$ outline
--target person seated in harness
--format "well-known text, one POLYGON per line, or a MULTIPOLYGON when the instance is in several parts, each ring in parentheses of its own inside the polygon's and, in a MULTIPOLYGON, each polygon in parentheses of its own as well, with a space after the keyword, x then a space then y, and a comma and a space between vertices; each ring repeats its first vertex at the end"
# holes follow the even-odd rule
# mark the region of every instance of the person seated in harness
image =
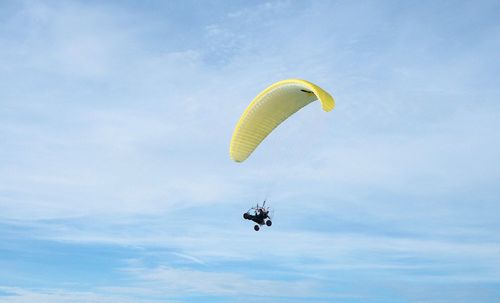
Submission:
POLYGON ((263 219, 267 218, 268 216, 269 211, 263 207, 259 208, 259 211, 258 216, 262 218, 263 219))

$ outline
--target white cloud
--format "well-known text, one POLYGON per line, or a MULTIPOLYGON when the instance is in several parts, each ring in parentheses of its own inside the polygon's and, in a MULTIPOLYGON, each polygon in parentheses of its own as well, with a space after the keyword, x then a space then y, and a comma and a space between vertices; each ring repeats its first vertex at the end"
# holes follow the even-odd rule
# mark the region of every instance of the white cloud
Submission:
POLYGON ((69 302, 76 303, 104 303, 119 302, 128 303, 137 302, 141 303, 160 302, 171 303, 180 302, 176 300, 169 300, 163 299, 159 300, 151 299, 143 299, 139 296, 131 297, 125 294, 113 293, 101 293, 98 291, 72 291, 64 289, 43 289, 33 290, 25 288, 15 287, 4 287, 0 286, 0 291, 6 293, 1 295, 0 296, 0 300, 4 303, 21 303, 28 302, 51 303, 65 303, 69 302))
POLYGON ((144 283, 143 286, 151 289, 155 289, 168 295, 178 295, 187 293, 223 296, 234 295, 243 296, 247 295, 273 297, 277 296, 292 297, 299 297, 309 296, 313 293, 314 288, 313 284, 306 281, 292 281, 288 282, 280 281, 275 281, 263 278, 255 279, 249 278, 241 274, 205 271, 170 267, 166 266, 160 266, 155 268, 149 268, 141 267, 124 269, 124 271, 133 276, 144 283))
MULTIPOLYGON (((500 247, 493 238, 477 237, 475 241, 465 241, 461 238, 440 235, 430 236, 431 230, 429 234, 411 235, 385 235, 375 232, 321 232, 286 230, 279 226, 256 233, 248 226, 228 229, 223 227, 214 228, 214 223, 218 218, 212 214, 207 218, 199 217, 194 224, 180 213, 165 215, 162 221, 124 221, 121 225, 107 224, 94 221, 95 228, 81 227, 75 222, 74 228, 67 224, 49 224, 34 225, 31 234, 37 239, 55 241, 71 244, 102 245, 115 245, 125 247, 141 247, 149 251, 153 248, 161 253, 172 252, 175 257, 163 258, 174 272, 174 265, 200 265, 206 270, 219 262, 250 263, 279 264, 279 268, 300 275, 314 272, 319 275, 327 275, 342 270, 381 272, 397 271, 399 276, 411 276, 416 272, 433 268, 436 275, 448 276, 457 280, 469 279, 480 272, 484 280, 495 282, 500 279, 500 274, 492 264, 500 263, 500 247), (471 264, 470 269, 460 269, 460 264, 471 264), (415 264, 405 260, 419 260, 415 264), (178 264, 172 260, 179 259, 178 264)), ((129 268, 144 268, 140 261, 129 263, 129 268)), ((143 257, 151 258, 153 251, 143 257)), ((425 280, 423 273, 421 279, 425 280)))
MULTIPOLYGON (((130 266, 128 272, 144 283, 130 293, 149 293, 141 286, 153 285, 160 296, 162 285, 169 285, 169 294, 187 288, 193 293, 228 296, 239 293, 250 294, 262 287, 278 297, 292 287, 298 296, 314 292, 322 285, 263 278, 222 270, 194 269, 182 266, 204 267, 228 262, 253 263, 264 258, 294 273, 319 273, 319 280, 331 278, 341 271, 384 273, 395 279, 416 277, 413 273, 433 269, 455 281, 472 281, 474 275, 482 275, 484 281, 498 283, 498 251, 494 200, 497 195, 499 146, 495 140, 499 125, 497 100, 498 90, 490 88, 493 77, 490 46, 496 32, 483 26, 462 40, 463 18, 443 19, 423 24, 420 16, 435 16, 436 6, 417 10, 371 4, 309 3, 278 1, 221 11, 220 17, 194 21, 192 31, 179 33, 174 25, 161 23, 166 16, 146 15, 125 8, 84 3, 24 2, 22 10, 10 15, 1 34, 0 67, 2 74, 0 129, 1 144, 0 191, 1 222, 33 231, 25 237, 70 244, 159 247, 180 263, 130 266), (338 101, 336 111, 320 116, 314 104, 277 132, 285 137, 298 133, 302 142, 288 138, 266 142, 248 163, 239 166, 229 162, 227 151, 232 128, 248 102, 269 83, 289 77, 307 78, 332 92, 338 101), (269 180, 283 177, 271 199, 278 209, 276 226, 257 234, 241 222, 240 213, 269 180), (294 166, 274 164, 279 151, 295 145, 305 146, 295 157, 309 159, 294 166), (421 261, 414 265, 402 262, 400 256, 421 261), (472 264, 470 271, 460 269, 462 264, 472 264), (248 283, 257 288, 244 289, 248 283)), ((49 302, 67 301, 106 302, 123 298, 109 293, 98 295, 58 290, 30 291, 14 289, 19 295, 7 300, 49 302)), ((426 282, 439 278, 419 275, 426 282)))

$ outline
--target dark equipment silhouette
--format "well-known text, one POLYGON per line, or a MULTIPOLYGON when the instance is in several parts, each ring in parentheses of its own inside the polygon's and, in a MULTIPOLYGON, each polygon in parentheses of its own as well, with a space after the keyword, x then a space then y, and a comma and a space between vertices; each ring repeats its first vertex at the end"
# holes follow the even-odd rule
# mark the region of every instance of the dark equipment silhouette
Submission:
POLYGON ((266 225, 270 227, 272 224, 269 207, 266 208, 265 205, 266 201, 264 201, 262 206, 256 205, 256 207, 253 207, 243 214, 243 218, 247 220, 250 220, 256 223, 257 223, 254 227, 255 232, 260 230, 260 226, 266 225))

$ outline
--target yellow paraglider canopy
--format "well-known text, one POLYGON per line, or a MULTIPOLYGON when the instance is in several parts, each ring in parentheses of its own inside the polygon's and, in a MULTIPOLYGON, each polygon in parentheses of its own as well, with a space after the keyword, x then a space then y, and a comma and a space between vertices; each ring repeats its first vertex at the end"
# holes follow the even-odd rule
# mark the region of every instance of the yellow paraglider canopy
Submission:
POLYGON ((277 126, 303 107, 314 101, 319 100, 324 111, 331 111, 334 107, 334 100, 330 94, 314 84, 305 80, 295 79, 287 79, 273 84, 260 93, 249 105, 243 113, 236 126, 230 144, 230 158, 237 162, 242 162, 246 160, 258 146, 277 126))

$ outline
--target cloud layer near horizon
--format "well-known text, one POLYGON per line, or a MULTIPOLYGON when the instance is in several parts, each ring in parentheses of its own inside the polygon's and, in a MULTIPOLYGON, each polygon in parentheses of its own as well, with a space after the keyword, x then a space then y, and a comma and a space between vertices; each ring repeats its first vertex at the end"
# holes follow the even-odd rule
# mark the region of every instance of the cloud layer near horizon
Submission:
POLYGON ((0 131, 2 164, 0 168, 0 268, 0 302, 195 302, 228 302, 263 291, 269 302, 309 301, 314 302, 433 302, 497 302, 500 273, 498 206, 500 167, 498 69, 499 4, 493 2, 413 5, 390 3, 295 2, 217 3, 210 5, 150 3, 21 1, 3 3, 0 15, 0 131), (271 82, 294 77, 311 80, 331 92, 338 102, 334 112, 322 115, 315 103, 297 114, 266 141, 247 163, 238 166, 228 160, 228 144, 234 124, 249 101, 271 82), (276 210, 275 226, 257 234, 241 218, 241 212, 266 195, 276 210))

